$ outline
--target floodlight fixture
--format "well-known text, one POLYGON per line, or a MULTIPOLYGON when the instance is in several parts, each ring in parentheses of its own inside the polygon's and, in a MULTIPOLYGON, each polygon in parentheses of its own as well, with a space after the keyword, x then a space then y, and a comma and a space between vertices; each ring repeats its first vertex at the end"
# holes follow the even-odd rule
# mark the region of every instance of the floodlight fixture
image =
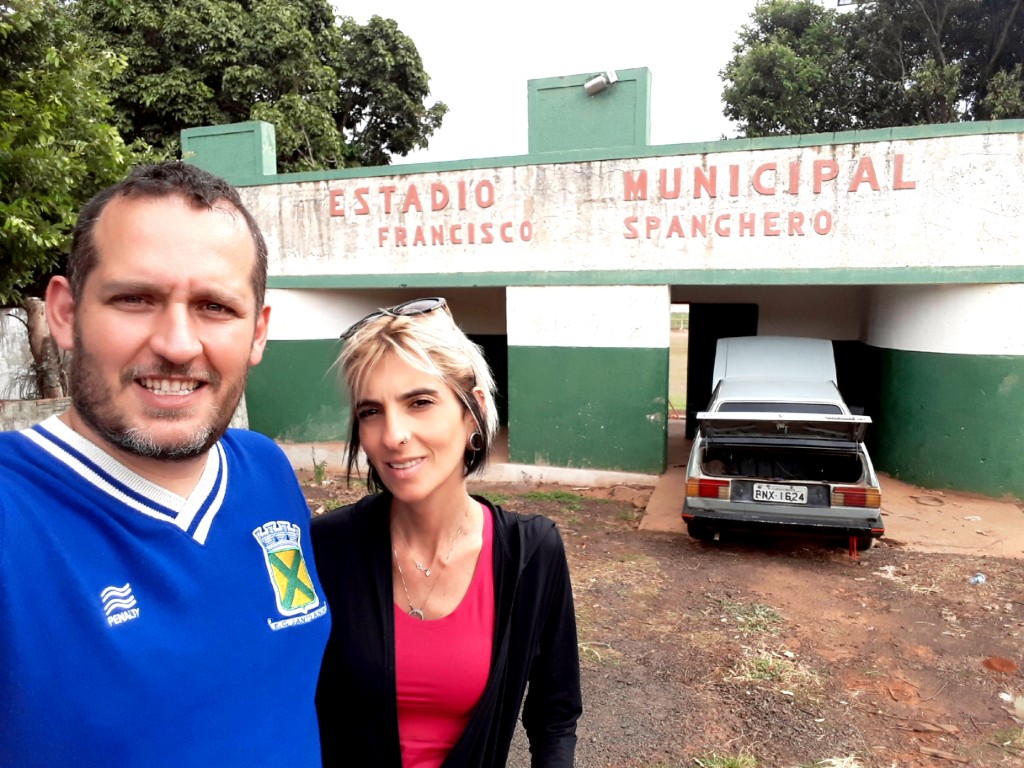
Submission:
POLYGON ((589 79, 584 83, 584 90, 588 96, 593 96, 605 90, 611 85, 618 81, 618 77, 614 70, 608 70, 589 79))

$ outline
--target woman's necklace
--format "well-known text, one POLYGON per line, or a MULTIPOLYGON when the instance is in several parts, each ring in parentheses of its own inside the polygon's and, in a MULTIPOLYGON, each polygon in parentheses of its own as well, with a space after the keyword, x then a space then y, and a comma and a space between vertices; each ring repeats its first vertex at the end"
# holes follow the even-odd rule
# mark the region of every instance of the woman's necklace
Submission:
MULTIPOLYGON (((396 528, 406 547, 412 559, 417 570, 424 574, 425 577, 430 577, 432 573, 431 568, 423 565, 424 564, 416 560, 408 541, 400 529, 396 528)), ((456 538, 461 528, 461 523, 460 525, 459 531, 456 532, 456 538)))
MULTIPOLYGON (((421 620, 425 620, 425 608, 439 580, 434 581, 423 601, 420 608, 414 607, 397 551, 393 545, 392 549, 399 575, 409 606, 408 615, 421 620)), ((442 561, 442 565, 446 567, 458 538, 462 531, 465 521, 468 516, 469 508, 467 507, 465 514, 452 539, 451 545, 447 554, 442 561)), ((430 568, 425 568, 413 558, 416 568, 429 577, 431 573, 430 568)), ((401 531, 396 526, 396 529, 412 555, 411 548, 401 531)))
POLYGON ((398 556, 397 552, 393 546, 393 552, 403 588, 406 595, 409 606, 408 615, 421 620, 425 619, 424 611, 427 603, 438 581, 433 582, 420 608, 414 608, 412 601, 398 556))

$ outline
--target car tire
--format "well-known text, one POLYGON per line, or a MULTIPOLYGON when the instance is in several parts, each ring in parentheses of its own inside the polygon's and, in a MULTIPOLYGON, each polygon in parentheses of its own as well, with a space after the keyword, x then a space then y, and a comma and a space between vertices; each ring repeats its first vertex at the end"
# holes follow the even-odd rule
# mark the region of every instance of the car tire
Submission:
POLYGON ((715 531, 706 523, 698 521, 690 521, 686 523, 689 536, 697 540, 709 542, 714 540, 715 536, 715 531))

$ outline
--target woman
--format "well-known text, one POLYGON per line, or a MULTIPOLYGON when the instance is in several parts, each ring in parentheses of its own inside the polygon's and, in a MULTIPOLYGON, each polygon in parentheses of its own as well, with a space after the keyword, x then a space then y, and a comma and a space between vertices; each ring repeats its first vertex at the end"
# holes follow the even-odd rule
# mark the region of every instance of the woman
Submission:
POLYGON ((313 519, 312 534, 317 570, 333 615, 333 626, 319 681, 317 701, 325 766, 373 766, 377 768, 497 767, 505 765, 517 718, 528 686, 522 715, 535 768, 573 766, 576 722, 582 710, 575 620, 569 574, 563 544, 553 522, 541 516, 520 517, 467 492, 467 476, 483 467, 498 429, 493 378, 479 350, 454 323, 443 298, 416 300, 370 314, 346 331, 339 363, 350 398, 352 417, 348 454, 348 478, 356 472, 360 451, 365 454, 370 495, 357 503, 313 519))

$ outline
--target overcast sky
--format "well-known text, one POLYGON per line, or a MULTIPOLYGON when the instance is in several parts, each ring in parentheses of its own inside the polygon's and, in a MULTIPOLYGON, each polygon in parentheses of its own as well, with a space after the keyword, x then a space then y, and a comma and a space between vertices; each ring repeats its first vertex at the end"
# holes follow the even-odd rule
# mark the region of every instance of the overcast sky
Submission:
POLYGON ((720 71, 729 59, 739 28, 747 22, 757 0, 724 0, 668 3, 645 0, 585 3, 531 0, 491 3, 474 0, 361 0, 351 3, 334 0, 338 12, 365 23, 373 14, 395 19, 401 30, 415 42, 431 80, 431 103, 442 100, 451 108, 439 131, 430 139, 430 148, 395 162, 425 162, 527 154, 527 80, 644 67, 652 72, 651 115, 651 143, 655 145, 719 139, 736 134, 722 113, 720 71))

